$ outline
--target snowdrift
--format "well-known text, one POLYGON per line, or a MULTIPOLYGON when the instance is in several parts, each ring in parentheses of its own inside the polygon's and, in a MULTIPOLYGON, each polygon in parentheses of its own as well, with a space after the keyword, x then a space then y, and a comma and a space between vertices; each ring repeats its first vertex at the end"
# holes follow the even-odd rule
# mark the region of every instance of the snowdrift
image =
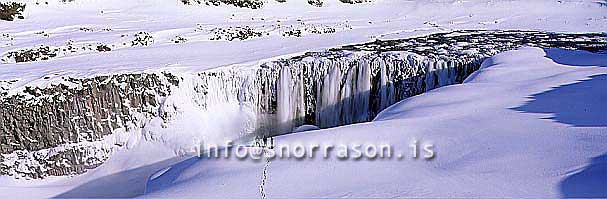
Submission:
POLYGON ((596 66, 578 66, 577 61, 592 57, 602 65, 607 64, 607 55, 573 51, 532 48, 524 48, 499 54, 486 61, 482 69, 463 84, 444 87, 401 101, 379 114, 373 122, 276 137, 277 145, 290 144, 380 143, 388 142, 403 150, 414 140, 433 143, 437 150, 436 158, 429 160, 413 159, 406 157, 401 160, 341 161, 334 159, 274 160, 269 163, 231 160, 194 160, 172 171, 170 177, 158 177, 150 182, 159 185, 148 191, 144 198, 180 197, 260 197, 265 194, 268 198, 303 197, 540 197, 606 197, 607 192, 602 189, 607 185, 602 180, 607 169, 604 165, 607 136, 607 121, 597 116, 604 113, 605 87, 607 68, 596 66), (553 58, 576 56, 566 62, 556 63, 553 58), (259 186, 265 175, 262 193, 259 186))

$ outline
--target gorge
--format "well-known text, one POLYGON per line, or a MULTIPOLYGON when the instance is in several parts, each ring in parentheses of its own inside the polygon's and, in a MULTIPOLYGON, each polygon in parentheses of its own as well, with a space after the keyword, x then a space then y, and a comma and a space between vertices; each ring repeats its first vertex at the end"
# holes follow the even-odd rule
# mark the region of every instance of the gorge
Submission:
POLYGON ((10 175, 19 178, 40 178, 81 174, 102 164, 117 150, 123 150, 137 140, 165 143, 178 152, 194 140, 217 141, 228 138, 232 139, 275 136, 287 133, 302 125, 312 125, 325 128, 370 121, 382 110, 399 101, 439 87, 463 82, 467 76, 479 69, 484 59, 498 53, 524 46, 535 46, 543 48, 561 48, 603 53, 607 47, 607 35, 603 33, 557 33, 517 30, 502 31, 480 30, 462 30, 394 40, 379 40, 367 43, 348 45, 319 52, 308 52, 298 56, 277 59, 255 66, 229 66, 193 73, 162 72, 152 73, 103 75, 87 78, 62 77, 62 81, 39 85, 16 86, 13 80, 0 80, 0 175, 10 175))

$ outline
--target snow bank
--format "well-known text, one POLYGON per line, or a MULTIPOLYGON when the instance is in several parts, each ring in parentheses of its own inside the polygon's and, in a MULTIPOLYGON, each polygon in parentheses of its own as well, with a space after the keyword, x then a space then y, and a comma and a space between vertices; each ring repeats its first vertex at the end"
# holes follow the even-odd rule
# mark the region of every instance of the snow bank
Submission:
MULTIPOLYGON (((267 164, 267 177, 263 189, 268 198, 277 197, 504 197, 557 197, 561 196, 578 197, 583 196, 606 197, 607 193, 603 189, 605 182, 598 180, 606 170, 601 165, 604 161, 607 122, 603 121, 590 128, 582 128, 549 117, 563 113, 539 113, 523 108, 530 103, 543 103, 535 101, 582 100, 574 97, 578 96, 602 99, 606 96, 604 84, 593 84, 585 89, 567 90, 568 86, 597 81, 605 81, 606 68, 591 66, 584 67, 558 64, 546 56, 544 50, 537 48, 524 48, 499 54, 490 59, 477 75, 463 84, 444 87, 399 102, 381 113, 373 122, 316 131, 312 133, 284 135, 276 138, 277 145, 292 144, 378 143, 389 142, 396 148, 405 150, 413 140, 434 144, 437 157, 431 160, 413 159, 409 156, 399 160, 358 161, 316 158, 298 161, 276 159, 267 164), (563 98, 559 95, 551 95, 546 99, 528 97, 557 90, 574 93, 563 98), (585 187, 584 192, 576 191, 576 187, 585 187)), ((210 198, 239 197, 261 197, 260 184, 264 167, 263 162, 228 160, 200 160, 175 173, 180 173, 170 181, 162 182, 168 186, 143 196, 148 198, 204 196, 210 198)), ((602 101, 593 100, 578 104, 577 109, 583 110, 588 107, 601 107, 602 101)), ((578 111, 575 116, 581 121, 595 116, 578 111)), ((568 51, 559 51, 562 57, 580 53, 568 51)), ((585 56, 579 56, 577 60, 584 60, 585 56)), ((589 56, 606 56, 585 53, 589 56)))

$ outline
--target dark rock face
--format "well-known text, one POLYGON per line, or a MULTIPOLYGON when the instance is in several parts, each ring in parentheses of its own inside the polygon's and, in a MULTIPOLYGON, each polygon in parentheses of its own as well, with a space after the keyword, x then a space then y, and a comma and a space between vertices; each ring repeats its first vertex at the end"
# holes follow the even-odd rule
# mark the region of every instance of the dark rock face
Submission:
MULTIPOLYGON (((44 171, 35 164, 34 172, 25 176, 36 178, 48 175, 64 175, 81 173, 88 169, 98 166, 104 159, 92 156, 88 159, 81 159, 90 153, 88 149, 69 145, 84 142, 92 142, 112 133, 114 129, 126 127, 135 120, 131 113, 136 112, 152 115, 156 114, 154 107, 158 107, 157 96, 165 96, 170 93, 169 86, 161 84, 161 76, 154 74, 126 74, 80 79, 66 79, 65 81, 76 86, 71 87, 65 84, 54 85, 44 88, 26 86, 23 93, 9 96, 4 94, 0 100, 1 105, 0 110, 0 153, 5 154, 18 153, 25 153, 67 145, 65 150, 50 156, 43 154, 33 156, 42 164, 49 164, 40 167, 48 167, 48 171, 44 171), (54 165, 59 162, 66 163, 70 166, 54 165)), ((7 165, 0 163, 0 172, 4 174, 8 173, 7 165)))
POLYGON ((268 62, 257 67, 225 67, 202 72, 193 75, 164 73, 152 74, 124 74, 83 78, 64 78, 60 83, 42 87, 32 85, 21 88, 13 88, 14 81, 0 81, 0 175, 10 175, 33 178, 79 174, 98 166, 110 157, 113 151, 121 147, 102 142, 105 137, 143 128, 148 120, 156 117, 169 122, 175 113, 165 110, 165 99, 177 95, 173 100, 187 100, 204 109, 223 103, 229 103, 250 107, 256 118, 249 130, 260 136, 271 136, 290 132, 293 128, 303 124, 312 124, 323 128, 368 121, 385 108, 401 100, 441 86, 460 83, 470 74, 478 69, 484 58, 525 45, 553 48, 580 49, 596 52, 607 49, 607 34, 563 34, 528 31, 458 31, 396 40, 377 41, 340 47, 323 52, 310 52, 300 56, 268 62))

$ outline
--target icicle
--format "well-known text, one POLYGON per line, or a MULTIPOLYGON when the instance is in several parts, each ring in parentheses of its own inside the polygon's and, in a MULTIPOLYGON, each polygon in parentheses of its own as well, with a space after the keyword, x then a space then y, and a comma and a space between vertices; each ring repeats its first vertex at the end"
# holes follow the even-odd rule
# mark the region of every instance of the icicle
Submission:
POLYGON ((429 60, 426 64, 426 81, 425 79, 426 86, 425 90, 427 91, 431 90, 435 88, 435 63, 433 60, 429 60))
POLYGON ((317 118, 320 127, 325 127, 334 126, 339 124, 339 120, 340 110, 338 106, 340 98, 340 88, 341 72, 338 64, 333 64, 332 62, 328 62, 330 63, 329 69, 330 68, 328 75, 323 78, 323 83, 320 91, 321 95, 318 105, 317 110, 320 110, 317 118))
POLYGON ((356 67, 351 67, 348 71, 346 75, 346 79, 341 93, 341 112, 340 114, 341 122, 347 123, 351 123, 354 122, 354 115, 353 111, 355 91, 354 89, 356 88, 355 82, 356 74, 355 76, 356 67))
POLYGON ((384 61, 379 59, 375 59, 378 60, 375 62, 379 65, 380 71, 380 83, 379 87, 380 105, 379 109, 382 110, 386 108, 392 104, 395 97, 394 94, 394 90, 393 86, 391 82, 389 82, 390 77, 388 76, 388 72, 389 72, 386 65, 384 61))
POLYGON ((299 72, 298 76, 295 89, 294 90, 296 91, 294 96, 291 97, 296 100, 295 103, 295 107, 296 111, 292 128, 299 126, 303 124, 306 112, 305 96, 304 87, 304 83, 303 74, 299 72))
POLYGON ((278 89, 277 106, 277 121, 280 129, 280 133, 285 133, 290 131, 292 127, 293 115, 294 111, 292 105, 293 104, 292 99, 292 80, 291 71, 288 66, 284 66, 280 73, 278 89))
POLYGON ((440 59, 436 59, 434 63, 434 72, 433 70, 434 78, 434 84, 435 82, 433 89, 442 86, 443 83, 444 85, 444 81, 447 77, 446 72, 443 68, 444 68, 443 66, 444 62, 440 59))
POLYGON ((457 70, 455 62, 453 60, 449 60, 447 63, 447 65, 449 73, 449 80, 448 84, 450 85, 456 83, 457 81, 457 70))
POLYGON ((351 112, 354 112, 355 122, 361 122, 369 120, 369 104, 371 84, 371 75, 370 68, 368 60, 361 60, 357 66, 358 70, 356 81, 356 92, 354 93, 355 97, 355 101, 352 108, 355 109, 351 112))

